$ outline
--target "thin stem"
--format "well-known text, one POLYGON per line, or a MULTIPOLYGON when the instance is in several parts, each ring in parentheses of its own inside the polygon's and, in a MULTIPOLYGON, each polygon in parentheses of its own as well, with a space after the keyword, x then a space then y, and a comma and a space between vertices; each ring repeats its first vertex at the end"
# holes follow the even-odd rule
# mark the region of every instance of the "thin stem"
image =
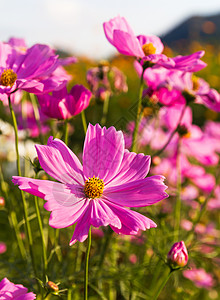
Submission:
POLYGON ((69 120, 65 119, 64 124, 64 141, 67 146, 68 144, 68 121, 69 120))
POLYGON ((84 109, 81 113, 81 117, 84 131, 84 134, 86 134, 87 130, 87 125, 85 113, 84 109))
POLYGON ((91 227, 90 227, 88 235, 88 240, 86 253, 85 260, 84 278, 84 300, 87 300, 88 298, 88 277, 89 261, 89 257, 91 245, 91 227))
MULTIPOLYGON (((26 230, 28 239, 29 248, 32 264, 33 269, 35 274, 35 277, 37 277, 37 270, 34 257, 33 246, 33 241, 30 224, 28 218, 28 214, 26 201, 24 195, 24 193, 21 189, 20 191, 22 200, 24 217, 25 221, 26 230)), ((18 134, 17 123, 14 111, 12 107, 10 96, 8 98, 9 106, 11 114, 14 129, 15 137, 15 145, 17 161, 17 171, 19 176, 21 176, 20 159, 18 145, 18 134)))
POLYGON ((46 245, 44 237, 42 221, 40 213, 38 200, 37 196, 34 196, 35 207, 38 223, 40 234, 42 246, 42 250, 43 266, 43 275, 45 281, 45 278, 47 270, 47 256, 46 245))
POLYGON ((180 155, 180 151, 181 139, 178 143, 177 150, 177 158, 176 162, 177 166, 177 187, 176 198, 176 202, 174 214, 174 222, 175 220, 174 229, 174 242, 177 242, 179 238, 179 232, 181 213, 181 164, 180 155))
POLYGON ((131 151, 136 152, 137 144, 137 137, 139 125, 141 118, 141 113, 142 115, 141 109, 142 99, 142 95, 143 91, 144 83, 143 77, 145 69, 143 67, 143 70, 141 76, 140 82, 139 95, 137 106, 137 114, 135 122, 135 125, 133 133, 133 137, 132 142, 131 151))
POLYGON ((152 158, 156 156, 158 156, 164 151, 171 141, 173 137, 177 131, 180 124, 184 115, 185 111, 185 110, 187 106, 185 105, 182 110, 179 120, 176 127, 170 135, 167 141, 163 147, 155 153, 152 156, 152 158))
POLYGON ((161 292, 165 286, 168 281, 170 277, 172 272, 174 271, 170 269, 169 272, 168 276, 166 272, 164 275, 163 281, 158 290, 156 293, 156 294, 153 298, 153 300, 157 300, 161 292))
POLYGON ((0 164, 0 174, 1 188, 3 195, 7 202, 6 202, 8 206, 8 216, 9 222, 14 231, 16 239, 17 239, 18 248, 19 248, 22 259, 25 260, 26 258, 26 253, 25 249, 21 236, 19 229, 18 224, 16 213, 14 209, 13 210, 13 205, 11 205, 11 202, 10 202, 8 193, 6 188, 4 188, 4 178, 1 166, 0 164))
POLYGON ((106 123, 108 111, 109 106, 109 102, 110 98, 109 95, 108 95, 105 100, 103 106, 103 114, 100 122, 103 127, 106 123))
POLYGON ((40 118, 39 110, 36 99, 34 94, 29 94, 32 104, 33 107, 34 115, 37 125, 39 132, 39 136, 41 144, 44 144, 44 139, 42 133, 42 128, 40 118))

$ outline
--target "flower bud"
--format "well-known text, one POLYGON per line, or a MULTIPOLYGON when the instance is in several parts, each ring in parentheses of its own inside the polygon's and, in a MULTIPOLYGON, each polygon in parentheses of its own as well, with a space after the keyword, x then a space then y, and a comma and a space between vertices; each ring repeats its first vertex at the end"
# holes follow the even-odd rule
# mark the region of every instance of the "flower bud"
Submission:
POLYGON ((171 267, 183 267, 187 264, 188 258, 188 253, 184 242, 182 241, 175 243, 174 244, 170 250, 167 256, 168 263, 169 263, 171 267))
POLYGON ((58 292, 59 290, 59 289, 58 285, 51 281, 48 281, 46 284, 47 288, 52 292, 58 292))
POLYGON ((5 199, 4 198, 0 196, 0 207, 4 207, 5 205, 5 199))

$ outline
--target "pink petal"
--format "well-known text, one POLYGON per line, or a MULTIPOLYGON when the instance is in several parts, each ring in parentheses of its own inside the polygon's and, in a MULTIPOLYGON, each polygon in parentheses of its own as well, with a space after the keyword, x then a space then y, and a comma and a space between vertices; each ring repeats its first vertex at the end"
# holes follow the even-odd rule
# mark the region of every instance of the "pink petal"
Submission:
POLYGON ((58 139, 53 140, 51 136, 48 140, 47 146, 41 145, 36 145, 36 149, 38 154, 39 161, 42 168, 51 176, 57 180, 64 183, 76 183, 84 185, 84 178, 81 164, 77 157, 65 144, 65 143, 58 139))
POLYGON ((119 170, 117 175, 108 183, 106 183, 106 185, 108 184, 108 187, 115 185, 120 185, 128 182, 137 180, 142 179, 146 177, 149 171, 151 159, 150 156, 145 156, 145 155, 141 153, 137 154, 133 152, 129 152, 128 150, 125 150, 123 159, 119 170))
POLYGON ((113 39, 114 45, 121 54, 135 56, 140 58, 144 57, 144 53, 136 36, 133 36, 127 33, 120 30, 114 30, 113 35, 113 39))
POLYGON ((117 174, 121 164, 123 158, 124 152, 124 139, 122 131, 116 131, 114 127, 107 128, 101 128, 99 124, 93 125, 89 124, 85 140, 83 154, 83 172, 86 177, 92 177, 94 176, 104 180, 104 182, 107 182, 117 174))
POLYGON ((111 225, 110 224, 111 227, 116 233, 121 234, 126 234, 128 235, 133 234, 137 234, 140 229, 143 230, 149 229, 153 227, 157 227, 157 225, 151 220, 135 211, 130 210, 126 208, 121 207, 112 203, 108 201, 105 201, 106 203, 119 218, 121 222, 122 226, 121 228, 117 228, 111 225))
POLYGON ((107 198, 110 201, 119 205, 123 206, 134 207, 138 207, 151 205, 169 196, 163 191, 168 187, 163 184, 164 177, 157 175, 158 176, 153 176, 135 181, 112 187, 107 186, 104 190, 103 196, 107 198))
POLYGON ((92 201, 91 218, 91 225, 95 226, 93 227, 106 226, 110 224, 118 228, 121 228, 121 224, 120 220, 114 212, 110 209, 108 205, 100 199, 101 200, 97 199, 92 201))
POLYGON ((134 35, 133 31, 124 17, 116 16, 118 17, 116 17, 112 19, 107 22, 104 23, 103 26, 106 37, 111 44, 114 45, 113 38, 113 33, 115 29, 120 30, 129 33, 129 34, 134 36, 134 35))

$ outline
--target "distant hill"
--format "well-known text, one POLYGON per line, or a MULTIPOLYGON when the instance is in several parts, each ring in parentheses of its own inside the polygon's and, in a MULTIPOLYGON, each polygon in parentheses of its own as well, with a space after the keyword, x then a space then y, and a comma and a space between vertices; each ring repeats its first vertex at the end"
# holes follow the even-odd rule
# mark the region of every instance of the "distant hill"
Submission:
POLYGON ((163 43, 171 48, 180 52, 186 52, 183 50, 187 50, 189 44, 194 41, 197 41, 201 43, 220 44, 220 12, 219 14, 208 16, 195 16, 191 17, 161 37, 163 43))

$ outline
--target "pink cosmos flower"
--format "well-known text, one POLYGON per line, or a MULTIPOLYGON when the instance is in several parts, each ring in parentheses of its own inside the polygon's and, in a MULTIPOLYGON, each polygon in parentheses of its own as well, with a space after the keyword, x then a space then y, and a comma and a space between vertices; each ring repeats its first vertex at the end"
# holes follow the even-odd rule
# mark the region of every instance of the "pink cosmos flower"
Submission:
POLYGON ((204 55, 204 51, 197 52, 191 55, 187 56, 178 56, 174 58, 170 58, 163 54, 162 54, 164 47, 160 39, 156 36, 146 36, 142 35, 136 36, 128 23, 125 18, 118 16, 103 24, 104 30, 106 37, 111 44, 122 54, 127 55, 134 56, 142 60, 139 68, 143 69, 142 66, 145 62, 149 62, 157 67, 174 68, 183 71, 188 71, 192 72, 200 70, 207 65, 203 62, 199 59, 204 55))
POLYGON ((28 289, 23 286, 24 285, 19 284, 15 284, 11 282, 6 278, 4 278, 0 283, 0 299, 3 300, 11 300, 9 299, 18 300, 29 300, 36 299, 36 295, 32 293, 33 292, 28 293, 28 289))
MULTIPOLYGON (((31 93, 39 94, 49 92, 61 88, 67 81, 70 77, 62 67, 62 66, 70 62, 64 60, 64 61, 58 59, 58 55, 55 55, 54 50, 46 45, 36 44, 29 48, 22 51, 20 49, 20 41, 14 40, 9 44, 0 42, 0 54, 1 58, 0 67, 0 99, 6 99, 9 95, 17 90, 24 90, 31 93)), ((22 44, 25 41, 21 40, 22 44)))
POLYGON ((200 268, 201 269, 184 270, 183 273, 184 277, 185 277, 193 281, 196 286, 200 288, 210 289, 211 288, 214 286, 214 280, 211 274, 207 273, 206 272, 204 269, 200 268))
POLYGON ((75 115, 79 114, 83 110, 88 107, 92 94, 88 89, 81 85, 75 85, 68 94, 66 86, 59 90, 52 93, 52 95, 46 94, 38 96, 38 100, 41 107, 41 111, 47 116, 51 118, 62 119, 68 119, 75 115))
POLYGON ((47 146, 36 145, 40 165, 45 171, 59 182, 55 182, 46 180, 40 180, 14 176, 13 179, 14 184, 18 184, 20 189, 42 198, 47 201, 44 206, 46 210, 52 211, 49 222, 50 226, 57 228, 62 228, 70 226, 77 222, 73 236, 70 242, 70 245, 74 244, 77 240, 82 242, 87 238, 89 229, 91 225, 95 227, 110 225, 113 230, 119 234, 134 235, 138 233, 140 229, 144 230, 157 226, 153 221, 133 210, 129 210, 127 207, 138 207, 151 205, 167 197, 165 191, 166 187, 163 182, 164 177, 159 175, 145 178, 148 173, 150 166, 150 157, 143 154, 136 154, 125 149, 123 135, 121 131, 116 131, 114 127, 106 128, 102 128, 97 124, 93 126, 89 124, 85 140, 83 154, 83 167, 78 159, 64 143, 58 139, 49 138, 47 146))

